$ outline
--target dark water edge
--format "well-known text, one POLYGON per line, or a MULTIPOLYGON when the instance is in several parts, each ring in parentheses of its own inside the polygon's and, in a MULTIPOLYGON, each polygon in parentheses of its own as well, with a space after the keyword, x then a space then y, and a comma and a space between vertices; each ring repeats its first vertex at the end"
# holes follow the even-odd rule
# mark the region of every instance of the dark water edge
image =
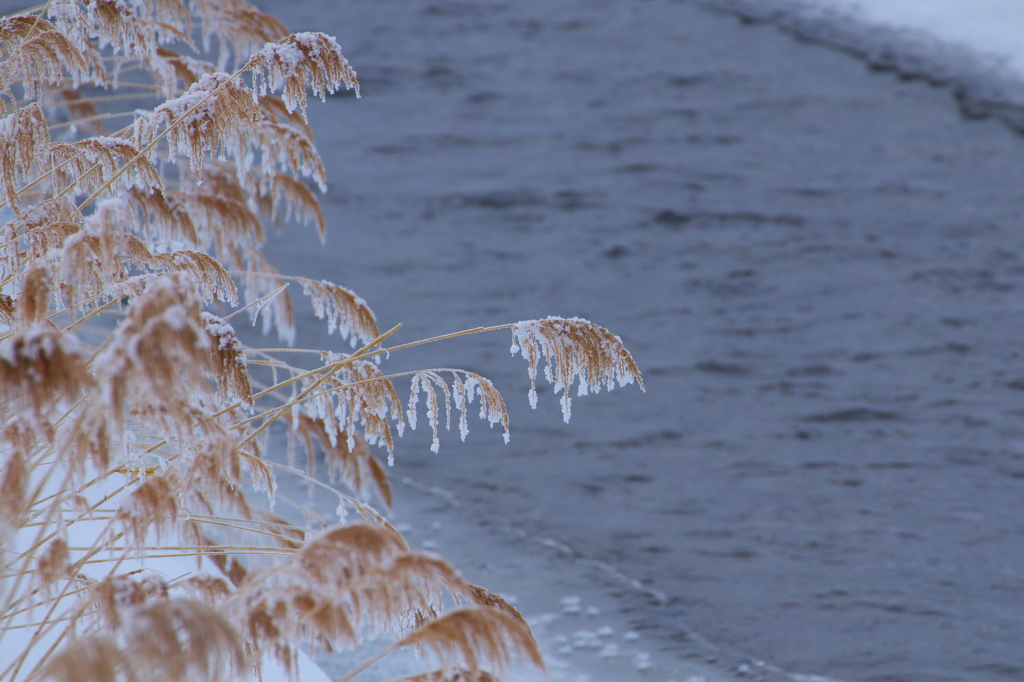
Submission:
POLYGON ((945 43, 918 32, 869 24, 834 10, 813 7, 799 1, 725 0, 698 0, 703 6, 732 15, 749 24, 771 24, 797 40, 835 48, 865 61, 874 71, 894 73, 907 80, 919 80, 950 90, 962 115, 969 119, 997 119, 1018 133, 1024 134, 1024 78, 1016 78, 985 62, 969 49, 945 43))

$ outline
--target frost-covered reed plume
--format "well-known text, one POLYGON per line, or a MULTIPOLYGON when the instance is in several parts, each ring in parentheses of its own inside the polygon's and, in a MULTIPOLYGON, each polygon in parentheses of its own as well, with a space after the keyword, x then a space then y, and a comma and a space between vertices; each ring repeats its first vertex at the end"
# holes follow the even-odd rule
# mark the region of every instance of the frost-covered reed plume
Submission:
MULTIPOLYGON (((416 647, 433 653, 420 680, 490 680, 516 659, 543 666, 535 643, 521 616, 498 596, 466 582, 453 567, 434 554, 414 552, 366 499, 391 502, 386 470, 370 446, 390 454, 406 423, 415 429, 420 398, 437 447, 439 425, 450 426, 454 409, 463 439, 472 402, 487 423, 508 429, 504 401, 491 382, 472 372, 446 368, 386 375, 378 362, 389 350, 367 303, 341 285, 278 274, 260 252, 265 222, 309 225, 324 235, 326 223, 310 184, 324 189, 324 170, 304 115, 308 90, 318 97, 360 85, 334 38, 318 33, 289 34, 279 22, 240 0, 54 0, 0 20, 0 513, 0 680, 231 680, 277 670, 299 676, 300 646, 355 648, 367 635, 390 632, 396 641, 347 675, 349 679, 395 648, 416 647), (352 353, 322 352, 311 371, 240 343, 230 321, 242 311, 289 342, 294 334, 287 284, 301 288, 319 317, 351 343, 352 353), (295 475, 319 486, 312 464, 322 450, 339 504, 340 524, 328 525, 308 509, 303 527, 250 506, 247 487, 289 505, 275 490, 276 475, 295 475), (305 471, 267 459, 268 427, 276 422, 307 455, 305 471), (395 379, 412 382, 409 400, 399 399, 395 379)), ((509 328, 534 377, 542 360, 569 417, 568 389, 577 381, 579 394, 640 380, 637 368, 617 337, 587 321, 550 318, 448 335, 509 328)))

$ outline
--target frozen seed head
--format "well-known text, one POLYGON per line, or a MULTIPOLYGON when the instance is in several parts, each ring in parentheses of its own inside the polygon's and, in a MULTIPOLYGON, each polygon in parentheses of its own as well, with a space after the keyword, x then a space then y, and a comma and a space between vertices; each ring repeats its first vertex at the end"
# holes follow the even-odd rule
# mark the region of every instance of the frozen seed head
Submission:
POLYGON ((305 403, 306 412, 309 416, 322 420, 332 444, 336 443, 339 435, 344 434, 346 443, 350 450, 356 448, 356 434, 361 432, 370 445, 383 445, 390 453, 395 447, 389 419, 400 420, 402 415, 400 399, 391 381, 387 379, 375 363, 367 361, 347 361, 347 356, 333 353, 324 353, 324 365, 332 374, 326 378, 310 378, 303 381, 304 390, 317 391, 305 403))
MULTIPOLYGON (((163 254, 147 254, 137 262, 144 263, 154 269, 186 273, 192 277, 204 302, 210 303, 216 300, 233 305, 237 305, 237 289, 232 279, 220 262, 205 253, 189 250, 182 250, 163 254)), ((226 348, 222 333, 218 342, 220 348, 226 348)), ((231 325, 217 325, 216 329, 221 330, 231 325)), ((241 398, 244 394, 238 394, 241 398)))
POLYGON ((87 593, 88 600, 96 610, 95 614, 99 616, 107 626, 116 630, 125 625, 133 611, 155 604, 166 602, 169 597, 169 591, 166 582, 154 573, 140 576, 124 575, 111 576, 92 585, 87 593))
POLYGON ((347 438, 330 438, 323 420, 299 413, 289 414, 283 418, 291 422, 290 437, 299 439, 305 445, 307 457, 307 474, 314 479, 313 467, 316 460, 314 443, 318 443, 323 452, 328 467, 329 479, 332 483, 341 482, 354 492, 357 497, 366 500, 375 493, 389 509, 392 501, 390 485, 383 465, 371 452, 366 439, 359 433, 353 435, 354 446, 349 447, 347 438))
POLYGON ((326 222, 321 208, 317 199, 305 184, 284 173, 275 173, 268 192, 261 194, 261 200, 266 202, 269 206, 272 219, 278 225, 281 218, 315 226, 323 244, 326 240, 326 222))
POLYGON ((0 18, 0 48, 9 53, 17 44, 55 28, 49 21, 28 15, 15 16, 0 18))
POLYGON ((175 527, 178 516, 178 495, 182 486, 176 470, 172 470, 149 477, 134 489, 123 502, 115 514, 115 519, 122 527, 127 545, 143 550, 149 530, 154 529, 159 540, 161 534, 175 527))
POLYGON ((150 3, 129 2, 125 0, 92 0, 87 3, 80 3, 75 0, 54 0, 47 5, 47 14, 61 32, 69 37, 83 53, 90 54, 95 48, 89 42, 94 41, 99 48, 111 48, 114 53, 144 59, 151 54, 160 37, 178 35, 186 28, 185 17, 181 12, 159 11, 179 2, 175 0, 154 3, 158 12, 151 12, 150 3))
POLYGON ((126 666, 125 657, 113 637, 101 634, 74 639, 50 660, 43 671, 42 679, 57 682, 103 682, 116 679, 125 673, 126 666))
POLYGON ((200 318, 200 303, 195 282, 187 275, 180 273, 164 273, 147 277, 145 290, 130 302, 124 318, 111 334, 107 346, 96 358, 94 372, 103 390, 99 401, 94 401, 87 406, 94 416, 120 431, 119 421, 130 413, 151 415, 165 425, 176 424, 191 429, 191 406, 194 400, 209 393, 207 381, 211 368, 210 341, 200 318))
POLYGON ((125 644, 123 654, 140 679, 170 681, 231 679, 245 671, 246 659, 243 644, 237 632, 224 616, 211 606, 195 601, 180 599, 170 599, 133 611, 124 633, 125 644))
POLYGON ((30 419, 41 425, 45 422, 45 417, 64 400, 73 401, 95 384, 86 367, 86 360, 78 353, 78 343, 42 322, 16 332, 0 343, 0 395, 4 396, 0 404, 0 416, 7 418, 30 419))
POLYGON ((307 32, 294 34, 278 42, 268 44, 249 60, 248 65, 253 77, 254 88, 262 95, 272 92, 279 92, 289 112, 299 111, 305 120, 305 110, 307 102, 306 91, 308 87, 323 101, 327 94, 334 94, 343 84, 346 89, 353 89, 359 97, 359 83, 355 73, 333 37, 320 33, 307 32))
POLYGON ((288 31, 284 24, 274 17, 259 10, 244 0, 192 0, 190 4, 195 12, 199 14, 204 51, 210 51, 212 39, 216 39, 220 44, 221 52, 220 58, 221 68, 228 63, 243 60, 268 41, 278 40, 287 35, 288 31))
POLYGON ((247 146, 246 137, 264 118, 253 92, 243 83, 225 73, 205 74, 183 94, 160 105, 151 112, 137 118, 132 128, 133 144, 140 149, 144 149, 162 134, 166 135, 169 160, 173 162, 177 156, 186 156, 201 182, 205 154, 227 155, 243 160, 247 146))
POLYGON ((199 80, 203 75, 215 72, 216 67, 208 62, 184 56, 164 46, 156 48, 155 54, 149 56, 148 63, 154 72, 154 76, 161 88, 161 93, 167 98, 173 97, 177 89, 177 83, 181 82, 186 89, 199 80))
POLYGON ((232 326, 219 317, 204 311, 200 317, 210 342, 209 345, 212 356, 212 367, 217 384, 219 400, 224 403, 234 400, 240 401, 247 406, 252 407, 252 395, 246 361, 242 345, 237 338, 232 326))
POLYGON ((490 426, 502 425, 504 442, 509 443, 509 423, 505 403, 499 392, 489 380, 475 373, 449 368, 416 372, 411 382, 410 397, 406 414, 410 428, 415 429, 418 422, 418 406, 420 393, 424 393, 426 406, 426 419, 433 432, 431 450, 436 453, 440 446, 438 431, 441 420, 441 408, 443 408, 445 428, 450 430, 453 405, 459 412, 459 425, 460 437, 464 442, 469 432, 467 416, 470 404, 477 398, 480 403, 479 417, 487 421, 490 426), (443 379, 441 372, 450 374, 452 378, 451 388, 443 379))
POLYGON ((173 243, 186 243, 194 247, 200 246, 200 242, 195 222, 184 196, 168 190, 142 191, 138 189, 133 189, 121 196, 126 202, 130 202, 143 218, 141 226, 146 232, 158 240, 173 243))
POLYGON ((467 585, 468 589, 467 596, 478 606, 497 608, 504 611, 525 625, 527 622, 520 612, 506 599, 499 595, 476 585, 467 585))
POLYGON ((298 551, 290 561, 290 570, 278 572, 260 584, 258 575, 241 586, 243 612, 240 618, 249 639, 262 645, 277 645, 293 641, 313 624, 324 645, 355 644, 364 625, 379 632, 429 627, 442 607, 442 590, 458 597, 473 597, 472 589, 452 566, 436 555, 410 551, 401 536, 384 524, 346 524, 329 529, 298 551))
POLYGON ((33 17, 16 17, 17 22, 4 18, 0 33, 14 38, 3 42, 10 44, 18 41, 18 34, 25 36, 16 49, 10 51, 0 71, 0 107, 6 102, 15 103, 17 99, 12 91, 12 85, 21 84, 26 98, 35 100, 46 87, 60 84, 67 73, 75 87, 92 76, 95 82, 102 83, 102 66, 99 59, 88 59, 73 41, 47 21, 33 17), (36 24, 36 28, 29 28, 31 23, 36 24))
POLYGON ((154 165, 144 157, 137 158, 140 150, 125 140, 109 137, 96 136, 75 142, 53 144, 50 150, 55 169, 54 180, 59 189, 68 188, 77 193, 88 194, 103 186, 111 178, 115 176, 127 162, 134 161, 128 171, 120 174, 118 184, 111 188, 115 195, 132 188, 148 193, 162 188, 162 181, 154 165))
MULTIPOLYGON (((51 142, 48 125, 41 106, 37 103, 33 103, 14 113, 0 119, 0 189, 6 202, 16 211, 20 211, 21 203, 17 194, 17 184, 28 175, 35 164, 44 162, 49 152, 51 142)), ((0 65, 8 68, 0 68, 0 77, 9 69, 9 63, 0 65)), ((0 95, 3 95, 3 81, 0 80, 0 95)))
MULTIPOLYGON (((255 144, 261 152, 262 164, 258 167, 261 174, 272 177, 276 168, 280 168, 296 176, 311 178, 317 185, 321 192, 326 192, 326 176, 324 166, 311 138, 300 129, 290 124, 277 123, 270 121, 264 121, 254 129, 252 136, 255 144)), ((294 194, 295 188, 289 190, 294 194)))
POLYGON ((430 650, 446 670, 468 669, 473 671, 491 669, 501 674, 510 668, 513 651, 522 659, 528 661, 541 670, 545 669, 539 648, 528 627, 510 614, 502 610, 488 607, 476 607, 454 611, 427 624, 402 640, 399 645, 404 647, 415 646, 430 650))
POLYGON ((303 581, 312 588, 327 590, 332 588, 343 589, 354 579, 364 575, 392 561, 407 550, 404 539, 396 532, 387 527, 368 524, 349 524, 332 528, 310 542, 296 555, 296 559, 303 572, 303 581))
POLYGON ((577 396, 600 392, 603 387, 610 391, 617 385, 622 386, 636 382, 643 391, 643 383, 639 370, 632 357, 619 338, 606 329, 583 319, 549 317, 542 320, 530 320, 519 322, 512 326, 513 343, 510 349, 513 355, 520 352, 528 362, 531 381, 530 402, 533 409, 537 406, 536 376, 540 357, 545 360, 544 375, 548 382, 553 384, 555 394, 562 392, 562 410, 564 421, 568 422, 571 415, 571 398, 568 391, 574 382, 578 382, 577 396))
POLYGON ((375 316, 365 301, 349 289, 325 280, 299 279, 304 292, 308 297, 318 318, 327 320, 329 334, 337 330, 341 338, 348 338, 352 346, 371 341, 379 335, 375 316))

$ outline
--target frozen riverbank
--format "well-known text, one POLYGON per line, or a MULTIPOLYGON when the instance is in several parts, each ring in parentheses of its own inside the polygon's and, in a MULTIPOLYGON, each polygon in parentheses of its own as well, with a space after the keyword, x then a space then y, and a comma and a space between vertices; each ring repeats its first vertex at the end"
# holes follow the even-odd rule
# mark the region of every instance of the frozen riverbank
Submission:
MULTIPOLYGON (((995 122, 964 121, 946 91, 872 72, 846 54, 792 40, 769 24, 746 24, 685 2, 437 3, 295 2, 277 10, 294 30, 313 27, 336 33, 364 83, 363 99, 337 98, 310 112, 332 183, 325 204, 333 226, 326 249, 305 232, 274 237, 268 252, 281 269, 345 283, 370 300, 384 328, 403 322, 402 341, 464 328, 555 314, 585 316, 621 334, 645 372, 648 394, 624 391, 579 400, 567 427, 548 393, 535 414, 526 406, 527 377, 503 333, 394 355, 389 369, 459 364, 494 378, 511 407, 512 444, 478 424, 464 446, 451 435, 433 457, 420 433, 400 445, 393 476, 453 492, 461 503, 430 539, 445 554, 487 554, 480 561, 510 565, 528 541, 507 546, 476 523, 570 546, 577 559, 550 558, 552 574, 577 579, 580 559, 605 564, 667 598, 660 603, 613 584, 587 587, 616 605, 601 610, 641 633, 651 652, 705 657, 703 641, 733 653, 714 663, 725 676, 756 659, 786 670, 852 680, 1001 680, 1024 676, 1023 528, 1017 519, 1024 465, 1022 435, 1024 238, 1019 183, 1024 160, 1022 140, 995 122)), ((309 314, 300 346, 330 347, 309 314)), ((771 670, 747 669, 748 680, 782 675, 771 670)), ((580 594, 560 585, 551 598, 580 594)), ((493 590, 513 590, 482 576, 493 590)))
POLYGON ((891 28, 908 33, 911 40, 926 37, 956 48, 974 51, 980 59, 988 60, 992 66, 1004 69, 1018 78, 1024 78, 1024 45, 1020 38, 1024 30, 1024 6, 1015 0, 800 0, 796 2, 781 0, 781 5, 795 7, 800 4, 808 11, 829 12, 845 16, 852 20, 891 28))
MULTIPOLYGON (((745 671, 774 672, 768 664, 705 641, 693 632, 689 642, 667 645, 650 628, 643 606, 664 608, 667 596, 643 585, 608 564, 591 560, 553 538, 531 535, 505 521, 491 517, 478 523, 462 499, 449 490, 427 487, 407 476, 395 479, 396 506, 389 516, 414 549, 436 552, 456 564, 469 581, 498 590, 526 616, 543 651, 551 682, 619 682, 636 679, 688 682, 725 682, 743 677, 745 671)), ((375 666, 372 679, 390 679, 412 674, 422 668, 410 652, 400 653, 375 666)), ((340 678, 368 653, 348 653, 320 655, 318 662, 331 679, 340 678)), ((313 492, 312 506, 328 516, 338 501, 319 488, 313 492)), ((282 479, 281 494, 292 499, 308 499, 306 487, 292 479, 282 479)), ((531 668, 519 667, 512 678, 517 682, 542 682, 544 676, 531 668)))
POLYGON ((904 78, 919 79, 949 88, 965 117, 973 119, 995 117, 1020 132, 1024 130, 1024 47, 1018 38, 1024 30, 1024 7, 1013 0, 770 0, 701 0, 705 7, 737 15, 745 21, 772 24, 800 40, 827 45, 854 54, 879 71, 894 71, 904 78))

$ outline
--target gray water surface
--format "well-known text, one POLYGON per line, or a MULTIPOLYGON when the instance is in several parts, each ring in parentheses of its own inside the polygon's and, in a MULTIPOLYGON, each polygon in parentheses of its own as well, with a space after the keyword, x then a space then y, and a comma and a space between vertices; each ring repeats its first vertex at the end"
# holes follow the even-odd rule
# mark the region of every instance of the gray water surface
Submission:
MULTIPOLYGON (((999 123, 963 119, 948 90, 873 72, 850 55, 795 40, 767 24, 746 24, 688 2, 605 0, 410 3, 393 0, 306 1, 273 7, 292 30, 322 30, 336 35, 363 83, 363 97, 339 96, 309 110, 332 187, 323 202, 332 228, 324 248, 310 231, 273 236, 267 252, 281 270, 347 284, 371 303, 383 328, 404 323, 396 343, 470 327, 555 315, 585 317, 620 334, 645 373, 646 395, 632 388, 577 400, 567 426, 550 391, 535 414, 528 410, 526 369, 503 332, 393 355, 385 368, 457 366, 487 374, 503 390, 513 422, 510 446, 479 422, 464 446, 450 433, 435 456, 422 432, 400 444, 394 474, 457 493, 466 522, 506 523, 528 535, 555 539, 589 560, 604 562, 667 597, 663 602, 623 589, 618 603, 667 650, 692 655, 695 634, 722 648, 793 671, 861 681, 1017 680, 1024 678, 1024 441, 1024 143, 999 123)), ((299 345, 338 347, 304 308, 299 345)))

